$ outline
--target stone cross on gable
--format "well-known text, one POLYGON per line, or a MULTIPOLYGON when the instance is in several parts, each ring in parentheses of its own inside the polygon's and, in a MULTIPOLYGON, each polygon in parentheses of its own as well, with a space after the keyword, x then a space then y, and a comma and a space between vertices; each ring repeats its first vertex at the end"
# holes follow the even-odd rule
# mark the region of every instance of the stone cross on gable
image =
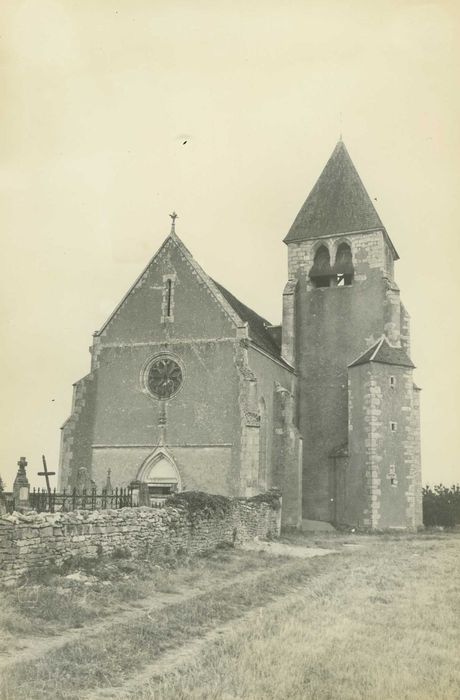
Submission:
POLYGON ((175 234, 175 221, 178 216, 176 212, 174 210, 173 213, 169 215, 172 220, 171 229, 171 234, 175 234))

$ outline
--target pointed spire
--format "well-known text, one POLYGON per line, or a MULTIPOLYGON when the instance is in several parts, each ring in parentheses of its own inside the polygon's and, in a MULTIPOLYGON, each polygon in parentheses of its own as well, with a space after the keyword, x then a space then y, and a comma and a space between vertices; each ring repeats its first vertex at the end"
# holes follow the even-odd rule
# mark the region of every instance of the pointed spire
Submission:
POLYGON ((169 215, 172 221, 170 235, 175 235, 175 221, 178 216, 176 212, 174 210, 173 213, 169 215))
POLYGON ((383 225, 349 155, 344 143, 341 138, 336 145, 334 150, 320 176, 299 212, 284 242, 297 241, 335 234, 384 229, 383 225))

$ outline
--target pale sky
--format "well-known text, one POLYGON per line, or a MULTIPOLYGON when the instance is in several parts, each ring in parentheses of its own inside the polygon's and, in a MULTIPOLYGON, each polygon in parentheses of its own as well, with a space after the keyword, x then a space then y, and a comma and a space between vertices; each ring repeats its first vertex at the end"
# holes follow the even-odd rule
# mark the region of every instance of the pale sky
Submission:
POLYGON ((400 0, 255 2, 196 0, 3 0, 1 7, 1 229, 3 237, 1 347, 3 369, 3 439, 0 446, 0 473, 10 490, 20 455, 27 456, 30 482, 37 484, 42 452, 52 469, 57 466, 61 425, 70 413, 72 384, 89 371, 91 335, 101 325, 169 232, 169 212, 178 210, 177 232, 205 270, 251 307, 274 323, 281 321, 281 293, 286 280, 287 252, 282 240, 342 133, 350 154, 399 253, 396 274, 404 302, 412 317, 412 357, 417 366, 416 381, 422 388, 423 482, 460 482, 459 359, 460 153, 459 7, 456 1, 416 2, 400 0))

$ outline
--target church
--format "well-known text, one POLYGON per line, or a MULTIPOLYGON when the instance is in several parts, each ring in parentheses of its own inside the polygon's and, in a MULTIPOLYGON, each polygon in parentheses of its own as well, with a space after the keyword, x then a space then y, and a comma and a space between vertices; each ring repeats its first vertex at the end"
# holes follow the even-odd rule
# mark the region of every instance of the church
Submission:
POLYGON ((414 385, 410 345, 410 321, 394 277, 395 248, 353 164, 344 143, 340 139, 284 239, 288 257, 288 277, 283 293, 282 325, 273 325, 247 306, 205 272, 176 233, 173 213, 171 232, 117 307, 93 337, 90 373, 75 383, 71 415, 62 427, 59 476, 59 488, 74 488, 83 468, 99 490, 104 487, 108 474, 115 485, 143 484, 153 501, 179 490, 198 490, 230 496, 251 496, 276 486, 283 494, 283 525, 298 527, 304 519, 369 529, 414 528, 422 525, 422 499, 418 386, 414 385))

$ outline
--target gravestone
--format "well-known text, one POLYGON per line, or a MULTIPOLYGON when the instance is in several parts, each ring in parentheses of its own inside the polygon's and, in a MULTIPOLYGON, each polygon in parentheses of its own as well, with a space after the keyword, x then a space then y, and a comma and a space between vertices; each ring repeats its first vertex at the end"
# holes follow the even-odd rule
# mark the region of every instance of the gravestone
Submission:
POLYGON ((15 503, 15 510, 27 510, 31 507, 29 503, 30 485, 26 473, 27 461, 25 457, 21 457, 17 464, 19 468, 13 486, 13 495, 15 503))

